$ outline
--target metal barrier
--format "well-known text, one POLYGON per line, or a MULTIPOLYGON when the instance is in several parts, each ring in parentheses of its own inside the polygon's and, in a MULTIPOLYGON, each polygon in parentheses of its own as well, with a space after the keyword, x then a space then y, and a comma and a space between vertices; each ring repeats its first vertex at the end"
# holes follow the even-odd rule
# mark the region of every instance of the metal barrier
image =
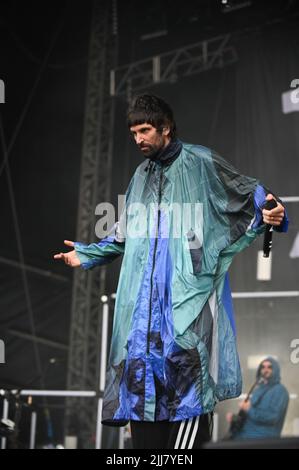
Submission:
MULTIPOLYGON (((25 397, 69 397, 90 398, 94 398, 98 396, 97 392, 93 391, 70 391, 30 390, 24 390, 20 391, 16 390, 12 390, 8 391, 4 390, 0 390, 0 396, 7 397, 8 393, 10 396, 19 395, 25 397)), ((30 434, 30 438, 29 449, 35 449, 36 443, 36 435, 37 415, 36 411, 32 411, 31 416, 30 434)), ((100 420, 97 421, 96 438, 96 449, 101 449, 102 426, 100 420)), ((9 415, 9 402, 7 398, 4 398, 3 414, 2 419, 7 420, 9 415)), ((6 449, 7 439, 6 437, 1 437, 1 448, 2 450, 6 449)), ((98 410, 101 406, 102 398, 98 398, 98 410)))

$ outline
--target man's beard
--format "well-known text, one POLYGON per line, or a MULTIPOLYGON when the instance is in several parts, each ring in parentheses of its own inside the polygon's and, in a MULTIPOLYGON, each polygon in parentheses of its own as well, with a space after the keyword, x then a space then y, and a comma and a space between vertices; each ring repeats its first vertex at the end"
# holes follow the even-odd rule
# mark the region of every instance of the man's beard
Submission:
POLYGON ((156 156, 159 152, 161 148, 162 147, 159 147, 148 144, 149 145, 145 145, 142 147, 140 147, 140 149, 145 158, 152 158, 156 156), (146 149, 147 150, 142 150, 142 148, 146 149))
POLYGON ((262 373, 261 377, 265 383, 268 383, 271 377, 271 375, 263 374, 262 373))

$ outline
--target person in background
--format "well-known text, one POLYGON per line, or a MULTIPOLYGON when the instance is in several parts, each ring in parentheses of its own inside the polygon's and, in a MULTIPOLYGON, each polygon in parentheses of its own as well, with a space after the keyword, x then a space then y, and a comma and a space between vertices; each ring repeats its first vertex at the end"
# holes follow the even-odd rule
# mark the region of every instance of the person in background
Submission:
MULTIPOLYGON (((260 439, 279 438, 282 432, 289 401, 289 394, 286 388, 281 384, 280 367, 277 361, 268 356, 259 366, 257 372, 257 386, 252 395, 250 400, 241 402, 239 415, 242 419, 244 425, 235 433, 233 433, 232 439, 236 440, 247 439, 260 439)), ((228 413, 227 418, 229 422, 233 422, 233 415, 228 413)))

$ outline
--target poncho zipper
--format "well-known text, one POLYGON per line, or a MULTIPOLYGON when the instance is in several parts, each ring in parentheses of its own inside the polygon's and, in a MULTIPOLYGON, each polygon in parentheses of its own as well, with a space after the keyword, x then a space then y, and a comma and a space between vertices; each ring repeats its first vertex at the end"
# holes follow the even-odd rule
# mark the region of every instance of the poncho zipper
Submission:
POLYGON ((152 312, 152 305, 153 283, 153 278, 155 267, 157 247, 158 245, 158 240, 161 214, 160 207, 162 195, 162 184, 163 172, 163 168, 161 168, 160 179, 159 178, 158 200, 158 217, 154 249, 153 258, 153 262, 150 281, 150 291, 149 314, 148 324, 147 341, 147 355, 149 355, 150 351, 151 326, 152 312))

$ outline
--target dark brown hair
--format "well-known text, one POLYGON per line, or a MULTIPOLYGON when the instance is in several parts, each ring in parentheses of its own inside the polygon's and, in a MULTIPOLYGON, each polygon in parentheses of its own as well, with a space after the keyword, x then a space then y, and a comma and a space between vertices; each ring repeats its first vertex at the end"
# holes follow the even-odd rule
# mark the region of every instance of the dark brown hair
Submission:
POLYGON ((144 95, 139 95, 134 98, 128 109, 127 116, 127 122, 129 128, 133 126, 145 123, 150 124, 162 133, 163 127, 168 126, 170 129, 170 138, 172 139, 176 138, 177 133, 177 129, 172 109, 164 100, 155 95, 149 94, 142 94, 144 95))

